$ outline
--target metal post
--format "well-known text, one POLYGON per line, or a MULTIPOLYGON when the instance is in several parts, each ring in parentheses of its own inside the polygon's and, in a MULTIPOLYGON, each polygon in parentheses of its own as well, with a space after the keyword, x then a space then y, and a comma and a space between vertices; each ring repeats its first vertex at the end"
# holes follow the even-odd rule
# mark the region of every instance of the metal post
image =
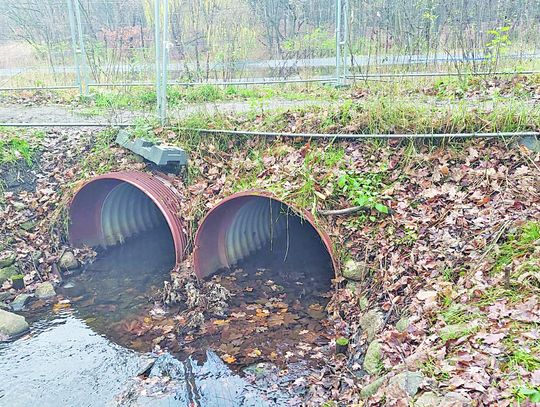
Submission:
POLYGON ((84 96, 81 80, 81 72, 79 60, 79 51, 77 47, 75 19, 73 9, 72 0, 66 0, 69 18, 69 22, 70 26, 72 47, 73 56, 76 70, 76 77, 77 85, 79 89, 80 96, 84 96))
POLYGON ((161 9, 160 11, 161 0, 155 0, 154 18, 155 30, 155 64, 156 80, 155 84, 156 92, 156 109, 158 117, 160 116, 161 112, 161 69, 160 69, 162 61, 161 56, 161 49, 162 45, 161 34, 161 9))
POLYGON ((341 9, 341 0, 335 0, 336 24, 336 31, 335 35, 336 47, 336 86, 341 86, 341 80, 340 78, 341 74, 341 9))
POLYGON ((162 40, 163 44, 162 49, 162 67, 161 65, 162 84, 161 93, 162 91, 161 100, 161 109, 160 116, 161 124, 165 125, 167 118, 167 87, 168 65, 168 29, 169 25, 168 22, 169 0, 163 0, 163 12, 162 35, 162 40))
POLYGON ((79 0, 73 0, 76 21, 79 40, 80 62, 82 73, 84 97, 89 95, 89 86, 88 88, 89 80, 87 61, 86 58, 87 58, 85 48, 81 17, 79 0))

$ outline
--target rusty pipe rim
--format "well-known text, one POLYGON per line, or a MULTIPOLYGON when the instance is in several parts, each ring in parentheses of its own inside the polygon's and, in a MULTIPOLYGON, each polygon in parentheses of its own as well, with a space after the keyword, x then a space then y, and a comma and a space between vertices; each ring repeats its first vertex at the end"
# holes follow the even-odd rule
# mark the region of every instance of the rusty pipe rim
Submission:
POLYGON ((205 264, 208 260, 208 253, 204 253, 203 242, 208 234, 216 232, 214 236, 217 243, 214 248, 217 253, 218 262, 218 266, 225 267, 233 266, 227 256, 225 245, 218 243, 225 241, 227 231, 233 221, 231 218, 226 218, 220 221, 224 227, 220 227, 218 231, 207 230, 209 222, 216 214, 219 211, 226 209, 227 205, 236 200, 244 198, 256 197, 265 198, 278 203, 291 210, 293 214, 307 221, 319 237, 331 260, 334 274, 339 270, 339 263, 335 254, 331 238, 327 232, 318 225, 314 216, 309 210, 301 209, 290 203, 277 197, 273 193, 263 190, 249 190, 236 193, 229 196, 221 201, 216 205, 205 215, 200 223, 195 236, 193 250, 193 260, 194 272, 199 279, 203 279, 215 273, 218 269, 210 270, 205 264))
POLYGON ((93 247, 106 247, 111 246, 111 240, 107 237, 103 221, 104 212, 116 211, 116 219, 111 219, 108 228, 120 235, 118 243, 122 243, 122 233, 135 234, 138 226, 141 234, 156 223, 156 217, 158 213, 163 217, 170 231, 174 245, 176 262, 177 265, 185 258, 188 248, 187 237, 181 217, 181 196, 165 178, 139 171, 110 172, 87 181, 78 188, 70 202, 69 207, 70 222, 69 229, 69 241, 75 246, 87 245, 93 247), (155 211, 149 203, 141 203, 138 208, 133 201, 137 194, 140 200, 144 194, 155 207, 155 211), (111 198, 115 193, 117 197, 116 202, 111 198), (134 221, 136 224, 127 224, 134 221), (126 188, 127 185, 134 188, 126 188))

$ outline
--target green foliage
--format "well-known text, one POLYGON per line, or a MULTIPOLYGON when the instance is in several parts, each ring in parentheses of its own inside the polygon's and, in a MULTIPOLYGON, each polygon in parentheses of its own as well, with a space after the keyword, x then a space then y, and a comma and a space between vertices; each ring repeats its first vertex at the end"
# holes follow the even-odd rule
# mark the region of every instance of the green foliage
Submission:
POLYGON ((384 186, 383 182, 385 171, 378 172, 363 174, 357 174, 352 172, 348 172, 340 176, 337 181, 337 185, 341 193, 346 196, 352 205, 374 209, 383 214, 389 214, 389 208, 381 202, 381 192, 384 186))
POLYGON ((512 44, 508 34, 510 30, 511 26, 504 26, 494 29, 488 30, 488 34, 491 36, 490 40, 486 43, 486 47, 488 50, 488 55, 493 61, 497 60, 500 55, 512 44))
POLYGON ((82 170, 79 176, 79 180, 93 175, 97 175, 105 173, 113 169, 116 162, 115 154, 111 147, 115 140, 118 132, 118 130, 110 128, 97 134, 93 147, 90 152, 85 158, 81 166, 82 170))
POLYGON ((44 132, 36 132, 33 134, 28 136, 12 134, 11 131, 0 136, 0 164, 11 163, 15 162, 21 159, 25 161, 28 166, 32 165, 34 154, 38 148, 36 140, 41 140, 44 136, 44 132))
POLYGON ((523 386, 515 389, 514 394, 518 401, 522 402, 528 399, 532 403, 540 403, 540 387, 527 386, 523 386))

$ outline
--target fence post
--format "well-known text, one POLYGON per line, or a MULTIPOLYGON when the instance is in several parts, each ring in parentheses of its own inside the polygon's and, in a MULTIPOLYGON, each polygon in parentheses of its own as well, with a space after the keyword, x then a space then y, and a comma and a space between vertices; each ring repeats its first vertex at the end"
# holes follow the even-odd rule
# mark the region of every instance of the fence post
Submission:
POLYGON ((160 116, 161 112, 161 78, 161 47, 162 45, 160 24, 161 20, 161 9, 160 11, 161 0, 155 0, 154 16, 155 34, 155 68, 156 80, 155 84, 156 94, 156 110, 157 116, 161 118, 160 116))
POLYGON ((341 86, 341 81, 340 77, 341 73, 341 0, 335 0, 335 8, 336 18, 335 22, 336 26, 335 34, 336 50, 336 86, 341 86))
POLYGON ((78 34, 79 42, 80 58, 80 62, 82 73, 82 78, 83 84, 82 88, 85 96, 89 96, 89 81, 87 61, 86 59, 87 57, 85 49, 81 17, 79 0, 73 0, 74 4, 74 8, 78 34))
POLYGON ((79 51, 77 47, 76 33, 75 20, 72 0, 66 0, 69 18, 69 23, 70 27, 72 48, 73 56, 75 65, 77 85, 79 89, 80 96, 82 97, 84 94, 82 86, 81 77, 81 72, 79 58, 79 51))
POLYGON ((348 27, 349 0, 336 0, 335 4, 336 10, 336 86, 340 87, 346 85, 348 72, 347 55, 348 27))
POLYGON ((168 53, 169 49, 168 44, 168 31, 169 23, 168 25, 169 0, 163 0, 163 12, 162 35, 162 68, 161 66, 162 74, 162 81, 161 110, 160 117, 162 126, 166 123, 167 119, 167 89, 168 67, 168 53))

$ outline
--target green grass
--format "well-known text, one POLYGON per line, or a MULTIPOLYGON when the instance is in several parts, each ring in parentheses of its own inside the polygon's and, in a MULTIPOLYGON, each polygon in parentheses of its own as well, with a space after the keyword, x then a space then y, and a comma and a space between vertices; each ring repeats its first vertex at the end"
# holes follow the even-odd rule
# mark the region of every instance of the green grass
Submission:
POLYGON ((16 133, 13 131, 0 129, 0 164, 10 164, 22 160, 30 167, 33 163, 34 157, 39 148, 40 141, 44 138, 45 134, 43 131, 35 131, 28 133, 16 133))

